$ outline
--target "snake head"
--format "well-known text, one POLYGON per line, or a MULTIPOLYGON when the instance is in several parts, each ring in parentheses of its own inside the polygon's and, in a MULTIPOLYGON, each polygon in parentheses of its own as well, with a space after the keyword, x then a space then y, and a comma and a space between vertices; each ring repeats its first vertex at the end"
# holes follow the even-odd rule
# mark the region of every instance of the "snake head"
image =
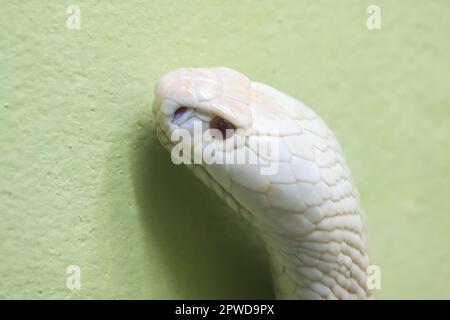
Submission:
POLYGON ((158 82, 155 88, 155 98, 153 108, 153 115, 157 135, 162 145, 171 152, 172 160, 175 164, 195 164, 190 166, 201 180, 207 184, 216 186, 215 190, 220 194, 221 189, 230 192, 232 179, 236 179, 259 191, 267 190, 268 182, 267 178, 260 178, 261 174, 265 169, 272 170, 271 163, 278 166, 278 161, 271 162, 269 158, 263 156, 268 154, 267 150, 276 154, 276 148, 255 147, 253 143, 266 142, 270 140, 259 136, 255 131, 255 124, 254 119, 265 117, 266 111, 261 109, 259 97, 252 87, 254 83, 240 73, 231 69, 222 67, 214 68, 184 68, 173 70, 162 77, 158 82), (203 140, 201 144, 196 144, 195 140, 199 135, 203 140), (183 151, 181 156, 178 149, 181 145, 183 151), (182 159, 175 159, 179 154, 182 159))
POLYGON ((231 137, 241 140, 240 145, 244 145, 245 131, 251 129, 252 123, 252 116, 250 108, 251 96, 251 82, 247 77, 236 71, 225 67, 216 67, 214 68, 182 68, 173 70, 162 77, 158 82, 155 88, 155 98, 153 107, 154 117, 156 124, 157 135, 164 146, 169 149, 174 145, 173 141, 177 134, 182 130, 191 134, 191 137, 196 135, 195 127, 201 136, 207 131, 215 140, 216 148, 221 152, 237 146, 229 143, 226 147, 223 142, 231 137))
POLYGON ((156 85, 155 93, 154 111, 160 128, 167 133, 174 129, 174 125, 180 125, 183 121, 196 117, 203 121, 219 118, 237 128, 248 129, 251 125, 252 119, 249 107, 250 99, 250 80, 239 72, 223 67, 214 68, 182 68, 173 70, 162 77, 156 85))

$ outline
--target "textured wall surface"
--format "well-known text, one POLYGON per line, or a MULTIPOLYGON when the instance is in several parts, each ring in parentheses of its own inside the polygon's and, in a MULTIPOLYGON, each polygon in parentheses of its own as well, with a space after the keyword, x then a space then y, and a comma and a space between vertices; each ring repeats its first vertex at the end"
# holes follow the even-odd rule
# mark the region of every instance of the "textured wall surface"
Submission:
POLYGON ((381 267, 382 286, 378 298, 450 298, 450 151, 450 55, 448 1, 283 1, 276 5, 271 1, 54 1, 1 1, 0 33, 0 298, 269 298, 273 296, 264 251, 245 225, 232 217, 226 207, 183 168, 171 165, 169 155, 156 144, 150 123, 154 83, 164 72, 179 66, 228 66, 288 93, 314 108, 337 134, 362 195, 373 262, 381 267), (382 30, 369 31, 366 26, 368 4, 381 6, 382 30), (66 267, 77 264, 81 269, 81 289, 70 291, 66 286, 66 267), (81 29, 68 31, 66 9, 70 3, 81 7, 81 29))

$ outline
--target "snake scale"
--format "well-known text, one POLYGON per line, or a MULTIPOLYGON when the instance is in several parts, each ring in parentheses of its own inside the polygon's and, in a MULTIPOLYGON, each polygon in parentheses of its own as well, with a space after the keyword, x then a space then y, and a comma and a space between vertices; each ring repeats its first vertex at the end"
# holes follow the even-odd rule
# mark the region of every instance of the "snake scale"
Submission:
MULTIPOLYGON (((235 130, 235 135, 241 134, 237 129, 245 130, 246 136, 231 148, 222 148, 219 152, 228 153, 245 152, 265 160, 258 164, 199 163, 188 165, 197 177, 213 190, 235 211, 242 215, 256 230, 265 243, 271 265, 275 294, 278 299, 366 299, 372 297, 372 292, 367 287, 368 250, 358 193, 340 147, 334 135, 319 116, 303 103, 271 87, 251 80, 243 74, 229 68, 217 67, 213 68, 182 68, 171 71, 162 77, 156 85, 153 112, 157 136, 164 147, 171 151, 176 144, 171 137, 176 130, 182 128, 194 133, 194 122, 200 123, 203 131, 212 128, 224 132, 223 128, 235 130), (278 157, 271 157, 260 150, 271 141, 278 144, 278 157), (259 170, 262 164, 276 163, 278 169, 275 174, 263 175, 259 170)), ((204 149, 192 146, 192 158, 204 149)), ((228 134, 221 139, 229 139, 228 134)))

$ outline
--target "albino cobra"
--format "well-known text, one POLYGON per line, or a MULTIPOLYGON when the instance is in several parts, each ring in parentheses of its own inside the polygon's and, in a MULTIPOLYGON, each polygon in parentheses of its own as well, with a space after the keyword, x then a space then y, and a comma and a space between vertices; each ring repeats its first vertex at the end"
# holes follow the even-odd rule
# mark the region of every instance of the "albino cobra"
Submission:
MULTIPOLYGON (((237 71, 223 67, 211 68, 183 68, 174 70, 163 76, 156 85, 153 109, 157 136, 163 146, 170 150, 178 143, 170 138, 177 128, 184 128, 193 133, 195 122, 202 122, 202 131, 212 127, 224 133, 223 129, 235 129, 235 135, 241 134, 237 129, 245 130, 247 136, 231 148, 222 151, 226 153, 244 151, 265 159, 258 164, 196 164, 188 165, 205 184, 214 191, 235 211, 244 216, 257 231, 263 240, 269 254, 276 297, 280 299, 366 299, 372 297, 372 292, 367 287, 369 260, 360 206, 359 196, 339 145, 333 133, 313 111, 302 103, 275 89, 261 83, 253 82, 237 71), (279 145, 277 158, 269 157, 251 142, 256 141, 258 146, 263 146, 274 139, 279 145), (273 161, 277 162, 278 171, 271 175, 262 175, 258 168, 273 161)), ((204 150, 192 146, 192 157, 204 150)), ((224 134, 223 139, 229 139, 229 135, 224 134)))

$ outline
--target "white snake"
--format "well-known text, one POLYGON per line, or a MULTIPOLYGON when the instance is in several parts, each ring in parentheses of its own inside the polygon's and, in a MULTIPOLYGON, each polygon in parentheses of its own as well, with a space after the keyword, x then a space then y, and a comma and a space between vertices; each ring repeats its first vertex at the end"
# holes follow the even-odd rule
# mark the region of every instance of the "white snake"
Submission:
MULTIPOLYGON (((373 297, 367 286, 369 260, 358 194, 340 147, 334 135, 321 119, 307 106, 283 93, 266 85, 251 81, 239 72, 228 68, 213 68, 185 68, 173 70, 161 78, 155 88, 155 99, 153 109, 157 135, 161 143, 170 150, 177 144, 169 139, 176 128, 185 128, 192 132, 194 121, 201 121, 205 130, 218 119, 229 126, 246 130, 250 134, 241 144, 226 152, 246 151, 260 157, 264 156, 248 141, 253 140, 263 145, 273 138, 280 145, 278 159, 265 159, 269 161, 278 161, 279 171, 273 175, 261 175, 257 165, 202 164, 188 165, 205 184, 216 192, 232 209, 245 217, 256 229, 264 241, 270 257, 275 292, 278 299, 364 299, 373 297)), ((194 154, 202 151, 194 148, 194 154)))

